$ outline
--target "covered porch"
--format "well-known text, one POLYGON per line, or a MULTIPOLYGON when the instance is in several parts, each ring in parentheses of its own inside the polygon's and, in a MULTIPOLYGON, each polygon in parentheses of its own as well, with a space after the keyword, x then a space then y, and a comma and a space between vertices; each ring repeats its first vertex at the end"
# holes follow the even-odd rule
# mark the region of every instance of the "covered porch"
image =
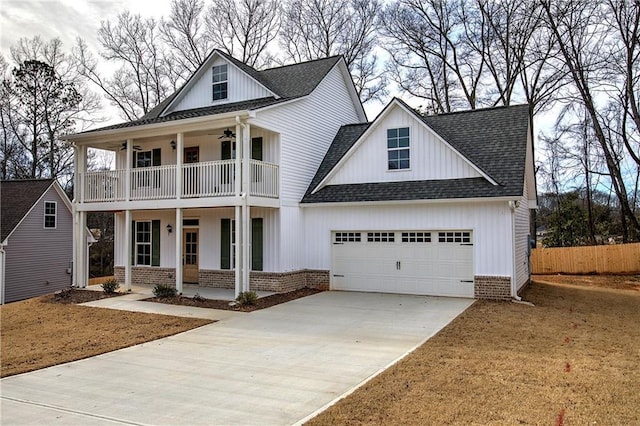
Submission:
MULTIPOLYGON (((166 270, 177 290, 182 293, 184 282, 201 282, 201 268, 197 268, 190 279, 186 274, 191 268, 190 260, 203 258, 206 252, 188 253, 189 248, 195 244, 199 225, 193 225, 194 211, 215 210, 225 211, 229 222, 235 224, 229 240, 233 240, 232 255, 233 286, 236 294, 249 290, 249 281, 252 240, 252 208, 278 209, 280 189, 279 173, 280 137, 278 133, 249 124, 249 114, 235 114, 206 119, 185 120, 128 128, 117 128, 75 135, 71 139, 76 150, 75 161, 76 166, 74 204, 76 233, 85 225, 87 213, 93 211, 114 211, 119 217, 115 244, 119 251, 116 265, 122 268, 124 286, 130 290, 134 272, 166 270), (107 170, 90 170, 90 149, 113 152, 113 162, 107 170), (162 246, 162 260, 153 258, 155 245, 162 246), (136 222, 141 212, 145 219, 136 222)), ((74 255, 74 285, 81 288, 87 285, 87 257, 77 251, 74 255)), ((207 270, 222 269, 218 265, 207 270)), ((204 229, 213 229, 209 224, 204 229)))

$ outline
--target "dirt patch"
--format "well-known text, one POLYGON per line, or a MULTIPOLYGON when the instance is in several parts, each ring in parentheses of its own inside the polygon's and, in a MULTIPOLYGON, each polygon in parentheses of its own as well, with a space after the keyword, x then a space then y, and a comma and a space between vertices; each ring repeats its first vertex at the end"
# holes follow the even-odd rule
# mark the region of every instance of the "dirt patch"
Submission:
MULTIPOLYGON (((76 305, 66 300, 61 303, 52 303, 55 296, 49 295, 38 298, 7 304, 0 307, 0 354, 1 360, 0 377, 5 377, 92 356, 165 337, 205 325, 214 322, 209 320, 113 310, 76 305)), ((72 300, 83 302, 105 297, 104 293, 84 290, 73 290, 72 300)))
POLYGON ((613 288, 581 285, 571 281, 566 284, 533 283, 525 293, 524 299, 533 303, 535 307, 509 302, 478 301, 443 330, 403 360, 309 422, 313 425, 346 424, 460 424, 491 425, 518 424, 640 424, 640 370, 637 365, 640 346, 640 292, 613 288))
POLYGON ((317 289, 305 288, 285 293, 280 293, 264 297, 258 299, 255 305, 241 306, 229 304, 232 302, 225 300, 216 300, 201 298, 193 298, 181 296, 177 296, 168 298, 155 298, 142 299, 145 301, 178 305, 217 309, 245 312, 250 312, 266 308, 300 298, 316 294, 322 291, 317 289))
POLYGON ((85 290, 73 288, 65 289, 50 295, 43 296, 43 301, 52 303, 73 304, 79 304, 114 297, 125 295, 126 293, 121 292, 109 293, 105 293, 101 291, 85 290))
POLYGON ((533 281, 584 286, 593 287, 633 290, 640 291, 640 275, 569 275, 555 274, 553 275, 533 275, 533 281))

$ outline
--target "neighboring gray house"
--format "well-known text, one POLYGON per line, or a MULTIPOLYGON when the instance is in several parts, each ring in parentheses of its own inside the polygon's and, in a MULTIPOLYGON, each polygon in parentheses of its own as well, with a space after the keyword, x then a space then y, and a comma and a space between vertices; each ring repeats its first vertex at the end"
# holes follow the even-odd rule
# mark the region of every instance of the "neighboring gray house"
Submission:
POLYGON ((53 179, 32 179, 26 180, 0 181, 0 300, 3 304, 53 292, 70 286, 73 254, 73 224, 72 205, 58 183, 53 179))

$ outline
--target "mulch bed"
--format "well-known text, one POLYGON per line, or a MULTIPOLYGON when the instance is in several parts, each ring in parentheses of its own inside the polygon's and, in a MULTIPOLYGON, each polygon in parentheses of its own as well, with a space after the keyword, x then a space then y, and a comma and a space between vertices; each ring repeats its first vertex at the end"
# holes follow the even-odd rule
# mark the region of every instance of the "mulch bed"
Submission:
POLYGON ((114 297, 121 296, 127 294, 123 292, 110 293, 108 294, 101 291, 87 290, 72 288, 68 288, 43 297, 43 301, 51 303, 74 304, 78 304, 114 297))
POLYGON ((192 298, 183 296, 179 296, 164 298, 155 297, 142 300, 145 301, 177 305, 216 309, 244 312, 250 312, 266 308, 300 298, 319 293, 324 290, 305 288, 301 289, 285 293, 280 293, 264 297, 258 299, 255 305, 243 306, 233 305, 231 301, 225 300, 217 300, 201 298, 192 298))

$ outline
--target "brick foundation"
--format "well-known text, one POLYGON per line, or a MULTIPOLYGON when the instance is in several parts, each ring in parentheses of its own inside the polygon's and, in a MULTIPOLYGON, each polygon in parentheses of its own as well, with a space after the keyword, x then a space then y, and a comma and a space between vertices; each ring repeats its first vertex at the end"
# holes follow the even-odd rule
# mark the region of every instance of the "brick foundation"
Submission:
MULTIPOLYGON (((132 266, 132 285, 141 285, 145 284, 150 285, 154 285, 161 284, 175 287, 175 268, 170 268, 148 267, 132 266)), ((124 267, 115 266, 114 269, 114 277, 120 284, 124 283, 124 267)))
MULTIPOLYGON (((301 270, 281 273, 273 272, 251 271, 250 276, 250 289, 256 291, 268 291, 283 293, 307 287, 325 290, 329 290, 329 271, 323 270, 301 270)), ((149 284, 153 285, 160 284, 175 286, 175 270, 171 268, 145 267, 132 267, 132 285, 149 284)), ((199 286, 205 287, 235 289, 235 270, 199 270, 199 286)), ((119 283, 124 283, 124 267, 114 267, 114 277, 119 283)))
POLYGON ((511 284, 510 277, 500 276, 474 276, 474 297, 478 299, 509 300, 511 299, 511 284))

